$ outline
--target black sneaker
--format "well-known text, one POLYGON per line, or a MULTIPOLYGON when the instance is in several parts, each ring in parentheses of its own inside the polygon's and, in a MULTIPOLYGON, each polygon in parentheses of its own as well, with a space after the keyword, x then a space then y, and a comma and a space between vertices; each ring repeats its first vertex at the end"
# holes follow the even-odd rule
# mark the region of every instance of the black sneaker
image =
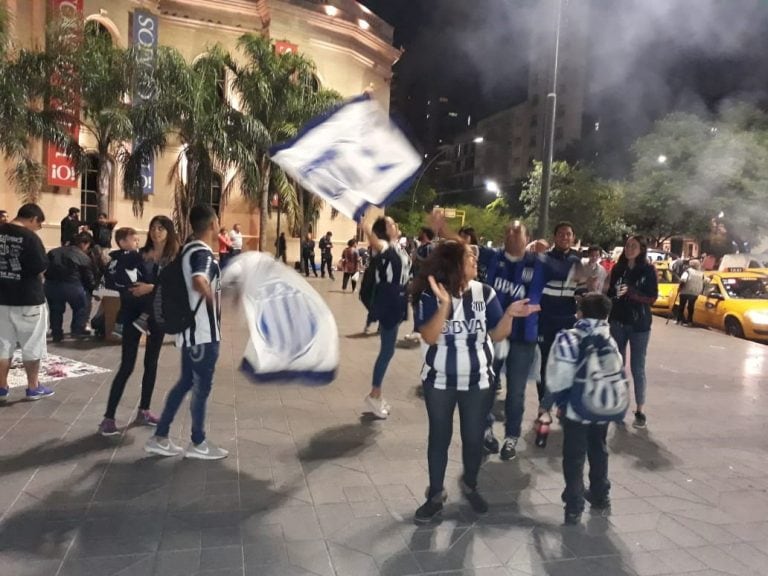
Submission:
POLYGON ((461 484, 462 491, 465 497, 476 514, 481 515, 488 513, 488 505, 484 498, 479 493, 476 487, 471 489, 462 479, 461 484))
POLYGON ((600 511, 610 509, 611 505, 610 498, 606 496, 600 499, 595 499, 592 494, 590 490, 586 490, 584 494, 584 499, 589 502, 592 510, 600 511))
POLYGON ((419 507, 415 513, 414 518, 415 523, 420 524, 427 524, 431 522, 442 512, 444 503, 447 497, 446 491, 442 491, 426 501, 423 505, 419 507))
POLYGON ((633 427, 640 429, 646 428, 646 415, 643 413, 638 411, 634 413, 635 417, 633 423, 633 427))
POLYGON ((506 438, 500 452, 500 458, 503 460, 510 460, 515 459, 517 455, 516 450, 516 446, 519 439, 510 437, 506 438))
POLYGON ((491 428, 488 428, 485 433, 484 439, 483 441, 485 450, 491 454, 498 454, 500 446, 498 441, 495 437, 491 428))
POLYGON ((564 517, 564 524, 571 526, 580 524, 581 520, 582 512, 570 512, 566 510, 564 517))

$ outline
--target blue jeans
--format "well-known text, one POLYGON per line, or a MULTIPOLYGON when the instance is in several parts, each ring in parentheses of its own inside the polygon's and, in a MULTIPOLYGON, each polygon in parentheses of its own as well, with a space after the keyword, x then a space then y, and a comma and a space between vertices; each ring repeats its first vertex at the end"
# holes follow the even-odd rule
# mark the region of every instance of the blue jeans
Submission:
POLYGON ((525 393, 531 366, 535 360, 536 343, 516 342, 511 342, 505 365, 506 369, 507 391, 505 403, 505 437, 520 438, 522 421, 525 405, 525 393))
POLYGON ((623 324, 616 322, 611 322, 610 327, 611 335, 616 342, 623 359, 626 365, 626 357, 627 345, 629 345, 630 351, 630 365, 632 377, 634 385, 635 399, 637 405, 644 405, 646 396, 646 378, 645 369, 646 357, 650 336, 650 331, 636 332, 632 326, 623 324))
POLYGON ((395 352, 399 324, 391 328, 385 328, 380 326, 380 350, 373 369, 372 386, 379 389, 382 387, 383 381, 389 364, 395 352))
POLYGON ((82 284, 70 282, 45 281, 45 293, 50 313, 50 325, 53 336, 59 336, 63 334, 63 317, 68 303, 72 309, 72 316, 70 330, 72 334, 81 334, 85 332, 88 319, 88 296, 82 284))
POLYGON ((458 403, 462 445, 462 458, 464 470, 463 479, 468 487, 475 488, 483 456, 483 436, 485 425, 484 417, 488 412, 494 396, 492 389, 482 389, 475 388, 465 391, 458 391, 454 389, 440 390, 430 386, 424 386, 425 400, 429 422, 428 457, 429 478, 430 482, 428 499, 443 491, 446 468, 448 461, 448 453, 453 431, 453 414, 458 403))
POLYGON ((191 439, 194 444, 199 444, 205 440, 204 423, 207 399, 211 391, 216 363, 219 355, 220 342, 215 342, 188 347, 184 347, 181 352, 182 367, 181 376, 176 385, 169 391, 163 411, 156 429, 156 437, 168 438, 170 426, 186 394, 191 390, 192 396, 190 404, 191 418, 191 439))

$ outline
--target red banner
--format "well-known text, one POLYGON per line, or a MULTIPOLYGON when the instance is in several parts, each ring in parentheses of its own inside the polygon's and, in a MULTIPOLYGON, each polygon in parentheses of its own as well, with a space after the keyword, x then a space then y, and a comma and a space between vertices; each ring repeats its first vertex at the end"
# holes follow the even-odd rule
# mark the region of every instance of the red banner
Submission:
POLYGON ((279 55, 286 53, 290 53, 294 54, 298 53, 298 45, 291 43, 287 41, 276 41, 275 44, 275 52, 279 55))
MULTIPOLYGON (((48 143, 46 147, 46 156, 48 165, 47 176, 47 183, 52 186, 69 187, 78 187, 78 178, 74 165, 65 152, 52 143, 48 143)), ((77 92, 74 88, 66 89, 67 93, 67 103, 57 99, 51 99, 50 106, 52 110, 64 112, 69 119, 63 127, 76 141, 79 136, 79 102, 77 92)), ((51 19, 56 20, 61 18, 72 19, 81 18, 83 13, 83 0, 51 0, 51 19)), ((62 70, 54 74, 51 79, 52 85, 59 86, 73 81, 71 75, 62 70)), ((73 42, 78 40, 72 38, 73 42)))

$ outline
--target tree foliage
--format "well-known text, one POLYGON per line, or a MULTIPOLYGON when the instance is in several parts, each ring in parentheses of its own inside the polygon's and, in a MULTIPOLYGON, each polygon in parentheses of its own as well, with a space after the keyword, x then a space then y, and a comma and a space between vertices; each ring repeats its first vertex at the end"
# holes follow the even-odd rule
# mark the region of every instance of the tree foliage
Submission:
MULTIPOLYGON (((619 183, 599 180, 591 169, 560 161, 553 164, 549 219, 553 224, 559 221, 569 221, 574 225, 576 236, 583 244, 597 244, 607 247, 620 242, 627 229, 622 216, 623 188, 619 183)), ((527 180, 524 185, 521 197, 525 212, 525 220, 532 231, 537 226, 542 173, 542 162, 535 162, 527 180)))
POLYGON ((636 157, 627 191, 625 209, 627 221, 635 230, 659 241, 678 235, 702 236, 710 230, 713 219, 722 211, 727 228, 742 240, 752 241, 765 230, 765 216, 768 212, 768 115, 746 104, 725 107, 717 117, 708 121, 691 114, 673 114, 657 122, 652 132, 637 141, 632 149, 636 157))

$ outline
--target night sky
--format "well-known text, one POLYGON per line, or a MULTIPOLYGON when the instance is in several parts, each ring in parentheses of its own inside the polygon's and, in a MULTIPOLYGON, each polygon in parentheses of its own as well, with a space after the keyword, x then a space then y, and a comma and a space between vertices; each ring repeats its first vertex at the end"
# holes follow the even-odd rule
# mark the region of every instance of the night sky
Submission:
MULTIPOLYGON (((724 101, 743 100, 765 105, 768 99, 768 0, 566 0, 591 4, 590 86, 587 93, 592 106, 621 118, 623 140, 619 145, 628 146, 635 137, 647 131, 654 120, 674 110, 687 110, 702 114, 713 113, 724 101)), ((372 10, 395 27, 395 44, 407 50, 396 68, 399 86, 418 97, 439 91, 458 103, 476 119, 520 102, 526 97, 530 28, 541 23, 533 20, 535 0, 362 0, 372 10)))

